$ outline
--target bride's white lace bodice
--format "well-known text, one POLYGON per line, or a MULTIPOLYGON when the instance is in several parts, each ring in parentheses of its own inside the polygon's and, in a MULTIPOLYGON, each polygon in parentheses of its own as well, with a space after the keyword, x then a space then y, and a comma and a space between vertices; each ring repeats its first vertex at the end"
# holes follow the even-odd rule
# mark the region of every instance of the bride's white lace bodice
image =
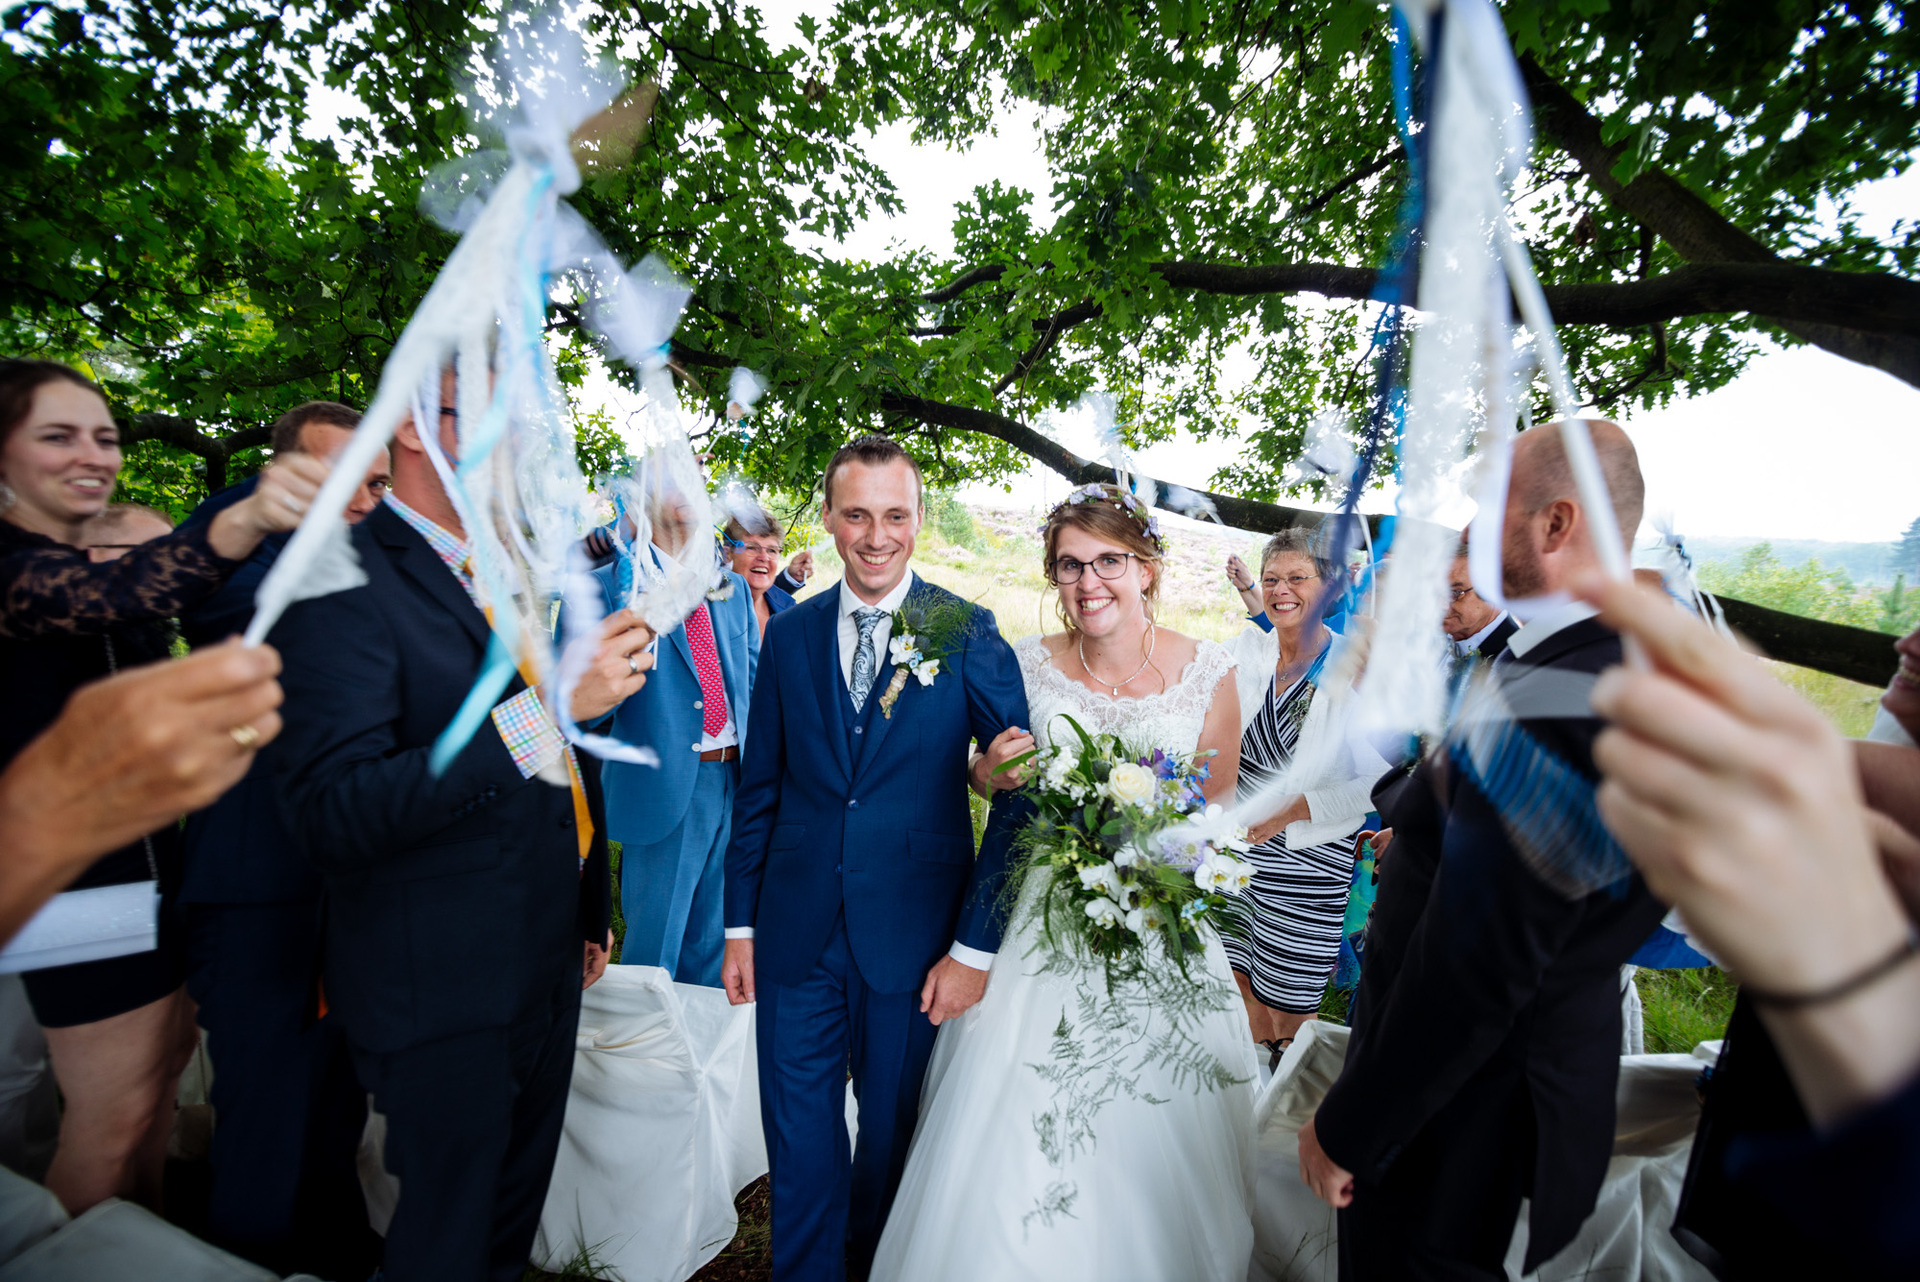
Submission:
MULTIPOLYGON (((1075 718, 1089 733, 1114 733, 1130 746, 1186 754, 1194 751, 1220 681, 1236 663, 1224 646, 1200 639, 1195 656, 1172 686, 1159 693, 1141 697, 1114 698, 1094 692, 1060 672, 1051 661, 1040 636, 1028 636, 1013 645, 1027 691, 1033 733, 1039 746, 1046 747, 1056 738, 1048 730, 1055 716, 1063 712, 1075 718)), ((1070 736, 1072 731, 1063 724, 1059 733, 1070 736)))

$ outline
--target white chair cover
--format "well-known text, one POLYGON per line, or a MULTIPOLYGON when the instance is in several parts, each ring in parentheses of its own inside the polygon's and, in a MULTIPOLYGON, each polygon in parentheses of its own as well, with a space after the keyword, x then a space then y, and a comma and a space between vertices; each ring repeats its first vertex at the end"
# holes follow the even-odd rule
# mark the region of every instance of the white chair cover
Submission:
POLYGON ((8 1171, 0 1170, 0 1282, 153 1282, 278 1282, 275 1274, 208 1245, 143 1208, 112 1198, 70 1221, 55 1197, 42 1187, 8 1171))
POLYGON ((752 1005, 730 1007, 722 990, 672 982, 664 969, 615 965, 585 994, 564 1132, 533 1254, 534 1263, 556 1270, 586 1249, 603 1271, 626 1282, 682 1282, 718 1254, 735 1236, 734 1196, 769 1169, 760 1118, 752 1005))
MULTIPOLYGON (((1711 1275, 1682 1250, 1669 1232, 1700 1111, 1694 1084, 1701 1067, 1716 1058, 1717 1047, 1702 1046, 1692 1055, 1631 1055, 1621 1057, 1614 1153, 1595 1209, 1573 1243, 1531 1275, 1545 1282, 1602 1277, 1614 1282, 1711 1282, 1711 1275)), ((1315 1111, 1343 1065, 1349 1031, 1345 1028, 1316 1020, 1305 1024, 1255 1105, 1259 1139, 1254 1253, 1248 1282, 1334 1282, 1338 1275, 1336 1215, 1303 1185, 1298 1171, 1298 1131, 1315 1111)), ((1527 1208, 1523 1205, 1507 1261, 1507 1274, 1517 1282, 1527 1240, 1527 1208)))
POLYGON ((0 1165, 35 1180, 43 1178, 56 1149, 60 1119, 60 1096, 52 1074, 44 1035, 32 1011, 20 975, 4 974, 0 976, 0 1165))

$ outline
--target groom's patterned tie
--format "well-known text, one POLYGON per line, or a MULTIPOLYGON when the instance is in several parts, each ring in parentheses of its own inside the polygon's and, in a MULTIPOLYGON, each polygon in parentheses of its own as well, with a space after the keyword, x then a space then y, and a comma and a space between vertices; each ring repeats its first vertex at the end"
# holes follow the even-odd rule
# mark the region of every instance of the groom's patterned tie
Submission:
POLYGON ((865 607, 855 611, 854 617, 859 630, 858 642, 852 666, 849 692, 856 713, 861 711, 873 684, 877 667, 873 633, 880 622, 888 616, 886 612, 877 608, 865 607))

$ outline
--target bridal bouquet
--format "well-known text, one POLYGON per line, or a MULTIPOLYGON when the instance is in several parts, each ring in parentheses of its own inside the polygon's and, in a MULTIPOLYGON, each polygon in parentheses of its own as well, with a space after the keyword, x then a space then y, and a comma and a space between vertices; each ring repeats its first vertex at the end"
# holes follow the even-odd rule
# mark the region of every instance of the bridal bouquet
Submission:
POLYGON ((1038 812, 1019 840, 1030 872, 1049 879, 1040 903, 1042 936, 1056 952, 1065 948, 1127 969, 1144 958, 1149 941, 1158 940, 1184 971, 1187 957, 1204 948, 1201 926, 1231 924, 1235 898, 1247 887, 1254 870, 1236 854, 1247 849, 1244 830, 1227 822, 1222 806, 1207 804, 1200 788, 1209 773, 1201 754, 1185 757, 1156 748, 1142 752, 1110 734, 1091 735, 1069 715, 1056 718, 1072 727, 1075 739, 1026 755, 1034 774, 1023 788, 1038 812))
POLYGON ((1212 1049, 1203 1028, 1240 1004, 1233 985, 1194 961, 1206 946, 1203 926, 1237 928, 1238 897, 1254 871, 1236 855, 1246 849, 1245 833, 1200 791, 1209 773, 1204 754, 1182 755, 1130 745, 1114 734, 1091 734, 1068 714, 1058 714, 1074 735, 1000 767, 1028 762, 1033 773, 1022 788, 1037 812, 1017 840, 1026 876, 1010 878, 1036 923, 1040 971, 1069 981, 1068 997, 1043 1060, 1027 1064, 1048 1092, 1048 1106, 1033 1115, 1038 1148, 1056 1172, 1022 1221, 1049 1224, 1071 1212, 1079 1191, 1067 1163, 1095 1146, 1097 1115, 1116 1098, 1163 1102, 1168 1090, 1219 1091, 1243 1081, 1212 1049))

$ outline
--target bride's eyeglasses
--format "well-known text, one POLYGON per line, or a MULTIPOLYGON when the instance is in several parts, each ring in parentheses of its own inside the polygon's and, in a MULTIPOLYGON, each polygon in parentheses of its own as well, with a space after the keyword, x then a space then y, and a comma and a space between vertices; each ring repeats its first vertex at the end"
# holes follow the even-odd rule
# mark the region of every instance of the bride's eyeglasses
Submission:
POLYGON ((1085 569, 1092 568, 1097 577, 1103 580, 1115 580, 1125 572, 1128 560, 1137 555, 1132 553, 1108 553, 1097 556, 1090 563, 1064 556, 1056 557, 1049 568, 1049 578, 1056 585, 1068 585, 1078 581, 1085 569))

